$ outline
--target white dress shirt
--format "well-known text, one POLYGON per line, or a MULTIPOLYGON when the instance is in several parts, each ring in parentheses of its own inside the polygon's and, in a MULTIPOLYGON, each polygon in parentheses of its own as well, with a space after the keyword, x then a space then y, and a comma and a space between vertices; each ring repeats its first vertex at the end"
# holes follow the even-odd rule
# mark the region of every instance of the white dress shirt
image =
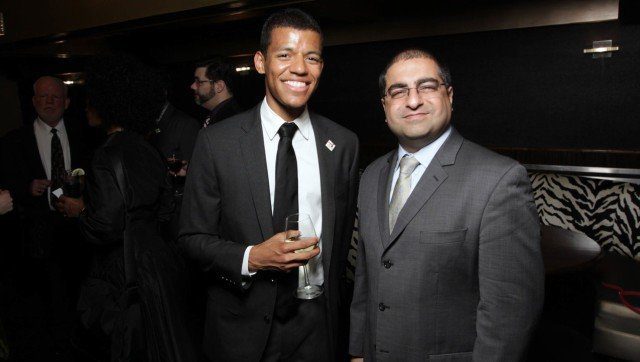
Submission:
MULTIPOLYGON (((308 111, 307 109, 293 121, 298 127, 298 131, 294 135, 292 143, 296 156, 298 180, 298 203, 299 213, 306 213, 311 217, 319 242, 318 246, 322 252, 322 241, 321 237, 322 225, 322 207, 319 163, 314 133, 308 111)), ((260 113, 267 167, 272 213, 275 198, 276 160, 279 140, 278 130, 285 121, 272 110, 268 105, 265 97, 260 108, 260 113)), ((321 252, 318 256, 308 262, 309 279, 312 284, 323 285, 324 278, 321 252)), ((248 260, 249 252, 252 246, 248 246, 243 257, 242 275, 254 275, 248 271, 248 260)), ((304 285, 302 267, 299 268, 299 285, 304 285)))
MULTIPOLYGON (((34 122, 33 127, 40 158, 48 180, 51 180, 51 168, 52 164, 51 159, 51 142, 53 135, 51 132, 52 128, 44 122, 38 117, 34 122)), ((63 118, 61 119, 55 127, 61 144, 63 153, 65 170, 70 170, 71 166, 71 159, 70 148, 67 134, 63 118)), ((47 197, 50 209, 55 210, 49 197, 47 197)), ((51 192, 50 188, 48 188, 47 193, 51 192)))
POLYGON ((399 176, 399 169, 400 161, 405 155, 414 156, 420 163, 415 169, 411 175, 411 185, 410 190, 412 192, 438 151, 451 133, 451 126, 439 137, 434 141, 413 154, 406 151, 402 146, 398 145, 398 156, 394 171, 391 188, 391 192, 389 194, 389 204, 391 200, 396 183, 399 176))

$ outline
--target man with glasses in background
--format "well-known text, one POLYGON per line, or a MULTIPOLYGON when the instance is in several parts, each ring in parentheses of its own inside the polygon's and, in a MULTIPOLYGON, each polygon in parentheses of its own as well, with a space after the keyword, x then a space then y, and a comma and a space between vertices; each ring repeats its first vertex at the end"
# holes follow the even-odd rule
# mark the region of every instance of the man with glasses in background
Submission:
POLYGON ((373 162, 361 177, 359 197, 359 239, 354 294, 351 310, 350 354, 357 360, 363 357, 367 361, 423 361, 427 359, 466 361, 516 361, 522 359, 542 306, 544 273, 541 259, 539 222, 526 169, 515 161, 492 152, 463 138, 451 125, 453 90, 450 73, 430 53, 416 48, 400 52, 393 58, 379 78, 381 100, 388 126, 398 139, 398 148, 373 162))
POLYGON ((233 89, 233 75, 231 66, 226 62, 221 59, 214 59, 201 62, 197 64, 194 74, 194 80, 190 87, 194 92, 195 102, 206 109, 210 112, 201 125, 205 128, 209 125, 237 114, 242 110, 234 98, 233 89))

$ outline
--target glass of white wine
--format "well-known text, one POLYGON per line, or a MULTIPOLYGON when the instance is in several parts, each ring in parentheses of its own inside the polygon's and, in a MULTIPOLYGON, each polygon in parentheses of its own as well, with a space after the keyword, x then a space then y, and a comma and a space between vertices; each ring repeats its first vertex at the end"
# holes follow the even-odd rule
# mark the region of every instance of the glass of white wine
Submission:
MULTIPOLYGON (((303 213, 298 213, 287 216, 285 224, 285 242, 290 242, 302 240, 309 238, 316 237, 316 233, 310 215, 303 213)), ((321 286, 311 284, 309 278, 308 263, 303 265, 304 285, 297 288, 296 293, 296 297, 300 299, 307 299, 307 300, 316 298, 322 294, 323 290, 321 286)), ((315 244, 307 248, 296 250, 296 252, 307 252, 313 250, 315 244)))

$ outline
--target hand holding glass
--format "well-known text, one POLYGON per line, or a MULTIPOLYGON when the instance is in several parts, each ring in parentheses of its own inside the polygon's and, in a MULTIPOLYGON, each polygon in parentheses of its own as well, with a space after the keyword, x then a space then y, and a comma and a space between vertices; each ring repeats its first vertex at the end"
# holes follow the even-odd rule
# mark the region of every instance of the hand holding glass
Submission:
MULTIPOLYGON (((285 242, 291 242, 300 240, 306 238, 316 237, 314 226, 309 215, 302 213, 287 216, 285 224, 285 242)), ((319 296, 323 293, 322 287, 318 285, 311 285, 309 278, 308 263, 303 266, 304 279, 305 285, 297 288, 296 293, 296 297, 302 299, 313 299, 319 296)), ((315 244, 307 248, 296 250, 295 253, 312 251, 315 246, 315 244)))

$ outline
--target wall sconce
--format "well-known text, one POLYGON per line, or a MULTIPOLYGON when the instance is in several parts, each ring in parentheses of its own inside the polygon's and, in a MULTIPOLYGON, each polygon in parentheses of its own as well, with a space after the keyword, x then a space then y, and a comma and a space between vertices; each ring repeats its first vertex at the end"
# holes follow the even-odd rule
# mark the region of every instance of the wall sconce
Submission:
POLYGON ((3 12, 0 12, 0 36, 4 36, 5 34, 5 26, 3 12))
POLYGON ((240 73, 243 72, 247 72, 251 70, 251 67, 247 66, 243 66, 241 67, 237 67, 235 68, 236 72, 240 73))
POLYGON ((583 53, 588 54, 592 54, 592 59, 603 58, 610 58, 612 53, 612 52, 620 50, 618 46, 612 46, 612 40, 604 40, 600 41, 593 41, 592 48, 583 49, 583 53))

